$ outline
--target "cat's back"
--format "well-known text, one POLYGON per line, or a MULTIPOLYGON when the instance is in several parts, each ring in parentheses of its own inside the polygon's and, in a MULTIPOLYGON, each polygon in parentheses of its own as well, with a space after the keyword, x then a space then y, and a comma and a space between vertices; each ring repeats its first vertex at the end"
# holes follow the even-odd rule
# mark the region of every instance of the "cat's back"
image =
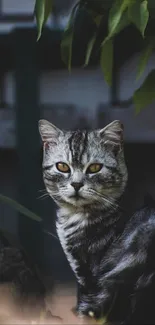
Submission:
POLYGON ((134 213, 129 219, 126 225, 125 230, 123 236, 131 235, 131 233, 135 233, 136 231, 144 230, 144 232, 149 232, 149 230, 154 231, 155 227, 155 202, 150 196, 146 196, 144 200, 144 204, 141 208, 137 209, 134 213))
MULTIPOLYGON (((151 258, 154 256, 155 246, 155 204, 154 200, 150 199, 146 199, 143 207, 137 210, 129 220, 127 224, 121 237, 121 241, 122 249, 120 250, 124 251, 124 254, 131 254, 137 258, 135 259, 139 259, 140 263, 149 259, 153 261, 155 260, 151 258)), ((154 265, 155 267, 155 263, 154 261, 154 265)))
POLYGON ((113 277, 114 279, 118 275, 124 274, 124 272, 129 272, 126 270, 133 270, 130 274, 130 281, 135 282, 135 277, 137 276, 137 272, 144 273, 147 269, 147 273, 155 273, 155 261, 154 257, 155 247, 155 212, 154 201, 153 204, 146 204, 141 208, 134 213, 126 224, 124 231, 120 234, 116 240, 111 246, 104 257, 101 264, 101 274, 104 269, 103 277, 100 279, 102 280, 113 277))

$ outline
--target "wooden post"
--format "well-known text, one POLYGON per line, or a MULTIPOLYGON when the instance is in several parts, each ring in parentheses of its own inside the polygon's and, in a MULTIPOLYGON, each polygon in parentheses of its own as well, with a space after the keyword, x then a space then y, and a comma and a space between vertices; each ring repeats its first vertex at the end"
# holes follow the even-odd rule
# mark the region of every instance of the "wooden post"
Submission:
MULTIPOLYGON (((40 201, 38 199, 41 180, 40 147, 40 138, 38 130, 38 121, 40 117, 39 102, 39 71, 37 61, 37 54, 36 31, 32 29, 27 29, 21 28, 14 31, 13 39, 14 41, 15 69, 15 91, 16 127, 18 159, 18 170, 19 198, 19 202, 32 211, 38 214, 42 217, 40 201)), ((43 238, 42 225, 35 221, 31 220, 23 215, 19 214, 18 221, 18 228, 20 241, 23 246, 32 257, 34 261, 42 267, 44 263, 43 259, 44 255, 44 242, 43 238)))

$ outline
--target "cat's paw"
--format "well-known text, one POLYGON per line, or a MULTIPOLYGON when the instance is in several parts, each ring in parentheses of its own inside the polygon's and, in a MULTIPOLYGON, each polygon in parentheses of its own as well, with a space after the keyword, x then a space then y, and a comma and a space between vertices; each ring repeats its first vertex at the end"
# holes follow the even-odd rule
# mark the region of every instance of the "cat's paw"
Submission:
MULTIPOLYGON (((90 318, 93 322, 93 325, 95 321, 95 324, 99 325, 103 325, 107 324, 110 325, 107 322, 107 321, 106 317, 97 318, 96 316, 97 316, 95 312, 92 310, 91 309, 86 311, 86 310, 81 311, 80 306, 76 306, 76 307, 72 309, 72 311, 78 318, 82 318, 85 322, 87 319, 87 323, 89 321, 90 323, 90 318)), ((92 324, 91 322, 90 324, 92 324)))
POLYGON ((90 293, 86 294, 86 293, 79 292, 78 299, 78 303, 76 309, 76 311, 80 316, 83 315, 95 320, 96 321, 101 321, 101 323, 106 323, 107 317, 108 314, 109 316, 109 311, 113 297, 108 290, 103 289, 105 290, 97 293, 98 294, 90 293))
POLYGON ((98 320, 102 318, 106 318, 103 315, 103 311, 102 306, 89 305, 81 303, 82 304, 80 304, 76 307, 76 311, 75 311, 78 316, 78 317, 82 318, 83 317, 88 317, 92 319, 98 320))
POLYGON ((72 313, 76 316, 82 318, 85 316, 85 312, 84 314, 80 309, 80 305, 77 305, 71 309, 72 313))

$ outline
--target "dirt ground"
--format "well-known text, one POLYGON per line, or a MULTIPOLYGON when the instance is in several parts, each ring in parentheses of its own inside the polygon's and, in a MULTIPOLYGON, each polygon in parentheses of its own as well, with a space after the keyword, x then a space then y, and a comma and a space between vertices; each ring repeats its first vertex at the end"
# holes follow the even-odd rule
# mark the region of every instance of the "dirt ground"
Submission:
POLYGON ((14 300, 10 292, 10 288, 7 286, 0 286, 0 324, 33 324, 62 324, 69 325, 80 324, 87 325, 92 324, 96 324, 95 321, 87 318, 80 318, 76 316, 72 310, 76 304, 76 293, 75 288, 66 286, 59 285, 54 288, 54 292, 52 292, 52 295, 47 296, 46 301, 47 308, 51 310, 52 316, 47 319, 44 318, 44 314, 40 313, 39 315, 31 314, 26 308, 25 311, 21 310, 14 300))

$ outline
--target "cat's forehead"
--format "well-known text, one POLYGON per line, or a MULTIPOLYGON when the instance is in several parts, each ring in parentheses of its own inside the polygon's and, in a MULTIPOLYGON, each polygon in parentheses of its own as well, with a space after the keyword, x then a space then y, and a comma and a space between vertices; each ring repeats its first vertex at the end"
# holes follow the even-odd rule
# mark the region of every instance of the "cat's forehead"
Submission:
POLYGON ((90 160, 104 156, 104 152, 103 147, 101 150, 100 140, 96 133, 92 131, 90 131, 92 132, 76 130, 78 131, 71 132, 67 132, 63 133, 64 134, 60 136, 57 146, 57 150, 55 147, 55 156, 57 156, 57 159, 64 159, 70 163, 75 164, 75 165, 79 163, 84 164, 88 162, 90 160))

